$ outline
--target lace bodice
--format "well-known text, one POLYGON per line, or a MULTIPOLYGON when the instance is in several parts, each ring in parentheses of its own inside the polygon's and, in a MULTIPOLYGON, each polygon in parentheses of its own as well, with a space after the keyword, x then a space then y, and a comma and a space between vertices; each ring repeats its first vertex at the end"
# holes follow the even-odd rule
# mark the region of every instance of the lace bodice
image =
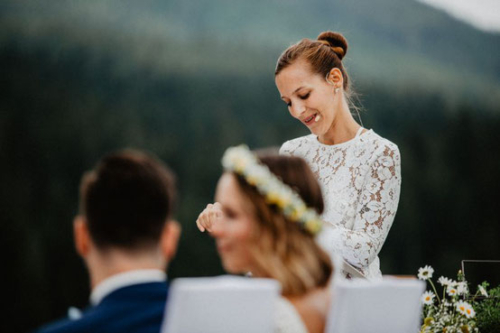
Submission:
POLYGON ((275 325, 274 333, 308 333, 307 329, 295 307, 284 297, 279 297, 276 305, 275 320, 274 327, 275 325))
POLYGON ((322 188, 325 204, 323 218, 326 223, 322 231, 318 236, 318 241, 327 252, 340 254, 346 261, 357 268, 369 279, 381 277, 378 254, 387 236, 395 216, 399 200, 401 181, 400 164, 400 155, 397 145, 369 130, 349 141, 335 145, 321 144, 313 134, 285 142, 280 149, 280 154, 302 157, 306 160, 317 178, 322 188))

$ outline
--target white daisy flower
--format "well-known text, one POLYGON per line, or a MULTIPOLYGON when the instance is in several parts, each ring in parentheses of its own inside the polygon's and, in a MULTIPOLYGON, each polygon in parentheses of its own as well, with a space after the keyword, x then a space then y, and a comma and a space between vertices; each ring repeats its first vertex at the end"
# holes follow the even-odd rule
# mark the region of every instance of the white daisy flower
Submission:
POLYGON ((419 268, 418 273, 418 278, 422 280, 426 280, 432 278, 433 272, 434 274, 434 269, 430 266, 428 265, 422 268, 419 268))
POLYGON ((472 318, 475 316, 475 312, 471 305, 468 303, 464 301, 458 301, 456 304, 456 308, 458 312, 470 319, 471 318, 472 318))
POLYGON ((456 310, 463 315, 467 314, 466 313, 467 305, 469 305, 465 302, 461 300, 457 302, 455 306, 456 306, 456 310))
POLYGON ((435 297, 434 293, 430 291, 426 291, 422 296, 421 300, 423 304, 428 305, 432 305, 434 301, 434 297, 435 297))
POLYGON ((467 307, 465 311, 465 316, 469 319, 476 317, 475 316, 475 312, 471 305, 468 305, 468 309, 467 307))
POLYGON ((453 280, 450 279, 443 276, 442 276, 438 279, 438 283, 442 285, 443 286, 447 286, 451 284, 453 284, 453 280))
POLYGON ((460 295, 466 294, 468 292, 468 288, 466 282, 459 282, 457 285, 457 293, 460 295))
POLYGON ((478 288, 482 296, 488 297, 488 294, 483 286, 479 285, 478 284, 478 288))
POLYGON ((447 294, 450 296, 456 296, 458 293, 457 289, 452 285, 448 285, 447 289, 446 290, 447 294))

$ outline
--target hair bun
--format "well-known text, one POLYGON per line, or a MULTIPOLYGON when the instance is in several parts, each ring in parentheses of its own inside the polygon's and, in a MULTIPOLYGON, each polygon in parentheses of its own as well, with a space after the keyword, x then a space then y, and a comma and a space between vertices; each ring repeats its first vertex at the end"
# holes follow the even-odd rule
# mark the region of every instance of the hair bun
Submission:
POLYGON ((347 53, 348 46, 347 41, 344 36, 339 33, 334 32, 330 31, 325 31, 320 34, 316 39, 324 44, 330 46, 335 53, 336 53, 341 61, 347 53))

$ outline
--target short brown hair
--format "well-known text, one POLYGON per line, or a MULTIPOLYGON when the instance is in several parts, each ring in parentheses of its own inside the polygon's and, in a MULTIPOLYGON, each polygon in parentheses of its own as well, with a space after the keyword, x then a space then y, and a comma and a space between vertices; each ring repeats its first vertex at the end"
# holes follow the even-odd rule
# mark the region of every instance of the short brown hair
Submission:
POLYGON ((347 40, 339 33, 328 31, 321 33, 317 38, 317 40, 303 39, 299 42, 287 48, 280 56, 277 63, 275 71, 275 77, 284 69, 300 59, 304 59, 310 64, 313 71, 325 77, 330 72, 332 68, 338 68, 341 72, 343 76, 343 87, 345 92, 349 94, 350 88, 350 81, 347 73, 343 65, 342 60, 346 54, 348 47, 347 40))
MULTIPOLYGON (((327 285, 333 269, 329 255, 320 248, 313 236, 285 217, 277 207, 267 204, 264 197, 257 192, 256 188, 250 185, 240 176, 234 174, 243 195, 249 199, 258 224, 254 235, 255 245, 251 250, 253 252, 259 274, 268 277, 276 279, 281 283, 283 295, 301 295, 317 287, 323 287, 327 285)), ((300 196, 308 206, 316 210, 320 215, 323 211, 324 207, 321 189, 311 170, 303 159, 296 157, 262 154, 259 157, 261 163, 265 165, 286 184, 295 189, 300 196)))
POLYGON ((154 156, 135 150, 125 150, 113 153, 102 158, 94 169, 84 174, 81 182, 80 193, 80 212, 86 217, 91 238, 100 249, 115 247, 132 250, 156 245, 159 241, 164 224, 172 214, 175 198, 175 191, 174 176, 167 166, 154 156))

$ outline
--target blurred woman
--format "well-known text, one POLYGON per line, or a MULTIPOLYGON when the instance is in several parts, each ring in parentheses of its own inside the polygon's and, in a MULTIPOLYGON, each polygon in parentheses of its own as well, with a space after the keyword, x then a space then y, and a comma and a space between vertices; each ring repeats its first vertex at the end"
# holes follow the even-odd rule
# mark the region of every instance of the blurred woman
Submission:
POLYGON ((322 227, 322 222, 319 216, 323 210, 323 201, 319 185, 306 163, 301 158, 280 156, 262 156, 258 159, 244 145, 226 150, 223 161, 225 171, 219 180, 216 192, 217 209, 207 209, 200 215, 200 219, 214 219, 218 217, 218 222, 211 225, 211 234, 216 240, 218 251, 225 269, 231 273, 242 273, 251 272, 253 276, 276 279, 282 286, 282 298, 277 309, 276 332, 318 333, 324 331, 330 296, 327 285, 332 274, 332 265, 328 254, 321 249, 315 241, 314 237, 322 227))
POLYGON ((341 34, 333 32, 322 32, 316 40, 304 39, 286 49, 279 58, 275 71, 275 82, 282 99, 286 104, 291 115, 302 123, 310 130, 311 134, 285 142, 280 149, 280 154, 301 157, 307 161, 322 188, 325 201, 325 210, 323 217, 326 225, 318 240, 327 252, 340 254, 345 261, 352 265, 368 279, 376 279, 381 277, 380 265, 378 255, 387 236, 395 216, 398 204, 401 184, 400 163, 400 155, 397 145, 381 137, 372 130, 365 129, 356 122, 351 113, 351 109, 355 109, 349 101, 352 94, 349 77, 342 61, 346 54, 348 47, 347 41, 341 34))

